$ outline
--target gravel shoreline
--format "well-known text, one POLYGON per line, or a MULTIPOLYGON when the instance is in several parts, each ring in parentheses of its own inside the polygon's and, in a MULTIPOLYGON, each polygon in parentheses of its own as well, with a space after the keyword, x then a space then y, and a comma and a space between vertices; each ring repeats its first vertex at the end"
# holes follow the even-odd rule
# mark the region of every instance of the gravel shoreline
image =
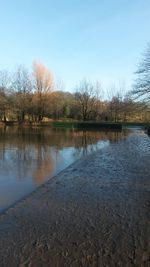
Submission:
POLYGON ((0 215, 0 267, 26 266, 35 267, 41 266, 60 267, 66 266, 77 267, 83 266, 88 267, 104 266, 121 267, 132 266, 150 266, 150 140, 148 136, 140 133, 129 136, 127 140, 123 140, 118 143, 113 143, 109 146, 90 155, 78 161, 70 166, 30 195, 0 215))

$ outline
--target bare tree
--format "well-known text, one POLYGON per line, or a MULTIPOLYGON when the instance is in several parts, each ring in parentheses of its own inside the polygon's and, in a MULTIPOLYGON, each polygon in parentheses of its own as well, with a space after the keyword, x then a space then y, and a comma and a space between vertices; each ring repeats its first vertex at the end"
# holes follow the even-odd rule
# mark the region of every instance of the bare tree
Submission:
POLYGON ((136 97, 149 102, 150 100, 150 43, 149 43, 145 52, 143 55, 143 58, 138 67, 137 71, 135 72, 137 75, 138 76, 133 87, 132 94, 136 97))
POLYGON ((33 65, 34 84, 35 92, 35 101, 37 105, 37 111, 38 121, 42 121, 43 118, 46 112, 46 107, 48 104, 48 98, 50 94, 53 90, 54 86, 53 77, 52 73, 42 64, 38 62, 34 62, 33 65))
POLYGON ((123 107, 123 103, 124 99, 125 91, 124 83, 121 83, 118 88, 117 86, 113 84, 109 89, 107 92, 108 98, 109 99, 108 104, 108 116, 111 121, 113 121, 117 122, 121 120, 122 120, 123 107))
POLYGON ((28 99, 29 93, 30 93, 32 89, 30 76, 28 70, 23 65, 19 65, 14 73, 14 78, 12 83, 12 87, 14 91, 14 99, 17 116, 19 121, 23 121, 25 120, 25 116, 27 112, 29 104, 28 99))
POLYGON ((119 87, 117 87, 114 85, 112 85, 109 89, 107 93, 108 94, 107 111, 107 116, 109 120, 117 122, 120 121, 127 121, 129 117, 133 117, 133 113, 135 106, 135 104, 132 98, 131 99, 131 94, 126 90, 124 82, 123 83, 119 83, 119 87))
POLYGON ((9 108, 8 93, 8 89, 10 81, 10 76, 8 72, 9 71, 3 70, 1 70, 0 73, 0 119, 6 121, 6 118, 7 114, 6 114, 9 108))
POLYGON ((88 82, 87 80, 82 80, 76 90, 75 97, 75 98, 77 102, 79 112, 83 121, 85 121, 90 120, 92 112, 95 111, 97 111, 97 101, 99 100, 100 90, 101 88, 100 83, 97 82, 97 83, 88 82))

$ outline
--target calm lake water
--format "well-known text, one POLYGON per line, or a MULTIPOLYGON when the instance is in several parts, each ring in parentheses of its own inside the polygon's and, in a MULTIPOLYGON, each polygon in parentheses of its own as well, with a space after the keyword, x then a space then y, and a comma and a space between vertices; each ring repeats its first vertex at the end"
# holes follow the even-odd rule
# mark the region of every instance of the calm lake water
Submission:
POLYGON ((121 132, 117 131, 81 131, 66 129, 53 129, 49 127, 41 128, 21 128, 9 126, 7 127, 0 127, 0 211, 4 210, 31 192, 37 187, 55 175, 81 157, 96 150, 100 149, 110 144, 110 142, 117 142, 119 140, 128 136, 129 131, 125 130, 121 132))

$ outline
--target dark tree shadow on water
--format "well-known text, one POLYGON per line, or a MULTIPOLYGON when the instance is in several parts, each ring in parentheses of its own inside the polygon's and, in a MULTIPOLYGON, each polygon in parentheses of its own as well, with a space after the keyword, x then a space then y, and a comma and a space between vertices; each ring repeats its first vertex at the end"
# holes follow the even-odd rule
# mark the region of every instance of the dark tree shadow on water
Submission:
POLYGON ((150 125, 147 130, 147 133, 150 138, 150 125))

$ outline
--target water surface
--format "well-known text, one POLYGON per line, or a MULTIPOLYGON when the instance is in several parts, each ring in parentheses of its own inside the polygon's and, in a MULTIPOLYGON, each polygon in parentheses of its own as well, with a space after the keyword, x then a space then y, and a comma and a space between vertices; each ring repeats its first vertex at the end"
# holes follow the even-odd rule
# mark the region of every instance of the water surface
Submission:
POLYGON ((55 129, 48 127, 41 128, 37 127, 33 128, 23 127, 16 127, 9 126, 0 128, 0 211, 5 209, 34 190, 37 187, 55 175, 75 161, 81 157, 98 149, 108 146, 110 142, 116 142, 122 138, 126 138, 128 134, 127 130, 121 131, 81 131, 66 129, 55 129))

